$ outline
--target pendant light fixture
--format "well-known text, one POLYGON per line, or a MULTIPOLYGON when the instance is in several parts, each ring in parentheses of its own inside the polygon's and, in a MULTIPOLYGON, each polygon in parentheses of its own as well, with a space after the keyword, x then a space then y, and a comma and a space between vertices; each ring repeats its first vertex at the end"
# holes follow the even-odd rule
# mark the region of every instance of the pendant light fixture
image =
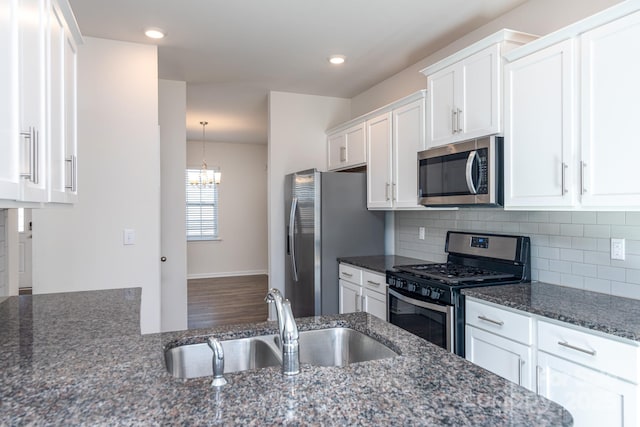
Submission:
POLYGON ((206 121, 201 121, 199 125, 202 125, 202 164, 199 173, 195 176, 189 181, 191 185, 195 185, 207 187, 211 187, 214 183, 219 185, 221 181, 221 173, 218 171, 208 170, 207 163, 205 157, 205 128, 209 123, 206 121))

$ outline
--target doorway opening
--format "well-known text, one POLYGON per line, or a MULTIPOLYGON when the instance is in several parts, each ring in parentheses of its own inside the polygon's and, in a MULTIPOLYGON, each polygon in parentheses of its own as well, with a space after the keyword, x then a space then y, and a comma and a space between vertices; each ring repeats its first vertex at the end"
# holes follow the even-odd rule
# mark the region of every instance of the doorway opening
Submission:
POLYGON ((18 229, 18 257, 19 255, 18 275, 19 295, 28 295, 32 294, 32 251, 33 233, 32 210, 24 208, 18 208, 18 219, 17 223, 18 229))

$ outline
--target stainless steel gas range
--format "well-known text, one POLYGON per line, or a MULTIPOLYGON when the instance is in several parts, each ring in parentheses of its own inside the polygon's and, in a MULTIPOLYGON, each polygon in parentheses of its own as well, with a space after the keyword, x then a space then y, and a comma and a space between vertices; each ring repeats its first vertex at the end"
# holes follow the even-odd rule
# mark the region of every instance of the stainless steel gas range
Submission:
POLYGON ((446 263, 396 266, 386 272, 388 287, 388 321, 454 353, 464 357, 465 330, 464 297, 460 291, 465 288, 485 286, 493 286, 530 281, 531 267, 529 237, 521 236, 448 231, 446 237, 445 250, 448 254, 446 263))

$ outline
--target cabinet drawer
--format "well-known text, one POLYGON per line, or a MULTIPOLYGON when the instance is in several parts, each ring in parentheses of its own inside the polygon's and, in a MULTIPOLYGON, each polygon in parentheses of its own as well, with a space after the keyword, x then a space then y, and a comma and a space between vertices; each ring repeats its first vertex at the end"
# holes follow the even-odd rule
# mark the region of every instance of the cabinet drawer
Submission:
POLYGON ((346 264, 339 264, 339 278, 341 279, 358 285, 362 285, 362 270, 351 266, 346 264))
POLYGON ((367 271, 362 271, 362 278, 363 286, 371 290, 379 293, 386 294, 386 276, 367 271))
POLYGON ((465 313, 466 319, 466 323, 468 324, 527 345, 531 345, 533 341, 532 336, 532 325, 533 321, 530 317, 473 301, 467 300, 465 313))
POLYGON ((543 351, 583 365, 618 377, 635 383, 639 383, 640 363, 640 347, 624 343, 589 333, 560 325, 538 321, 538 349, 543 351))

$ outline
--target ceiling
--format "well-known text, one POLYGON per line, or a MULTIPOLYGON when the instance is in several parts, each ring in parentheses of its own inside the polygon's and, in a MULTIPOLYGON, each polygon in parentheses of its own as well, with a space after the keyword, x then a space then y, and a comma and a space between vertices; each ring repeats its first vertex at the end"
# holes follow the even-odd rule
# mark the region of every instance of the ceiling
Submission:
POLYGON ((415 63, 467 33, 526 1, 522 0, 204 0, 69 0, 82 33, 86 36, 159 45, 159 78, 187 81, 187 135, 190 140, 202 140, 200 121, 207 120, 206 140, 222 142, 267 143, 267 95, 270 90, 350 98, 415 63), (151 41, 142 34, 147 27, 159 27, 167 33, 161 41, 151 41), (346 55, 347 61, 341 66, 331 66, 326 59, 333 54, 346 55))

